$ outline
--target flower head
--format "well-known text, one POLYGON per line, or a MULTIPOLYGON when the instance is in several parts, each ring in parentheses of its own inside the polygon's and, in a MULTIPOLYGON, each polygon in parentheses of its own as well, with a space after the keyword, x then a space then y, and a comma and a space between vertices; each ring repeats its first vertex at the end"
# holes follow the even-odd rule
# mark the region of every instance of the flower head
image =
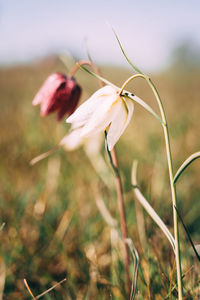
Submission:
POLYGON ((73 113, 77 105, 80 98, 81 92, 81 88, 77 84, 74 78, 68 78, 64 75, 60 73, 54 73, 48 77, 45 81, 33 100, 32 105, 36 105, 40 104, 41 108, 40 112, 41 116, 45 116, 51 113, 56 111, 58 112, 57 119, 61 120, 66 113, 71 114, 73 113))
POLYGON ((108 146, 109 150, 113 150, 112 149, 120 137, 123 133, 129 123, 133 113, 134 107, 132 100, 123 97, 119 95, 119 90, 112 86, 107 85, 96 92, 85 102, 70 116, 67 119, 67 123, 72 123, 72 129, 77 139, 77 135, 80 141, 84 138, 95 135, 96 134, 107 129, 107 138, 108 146))

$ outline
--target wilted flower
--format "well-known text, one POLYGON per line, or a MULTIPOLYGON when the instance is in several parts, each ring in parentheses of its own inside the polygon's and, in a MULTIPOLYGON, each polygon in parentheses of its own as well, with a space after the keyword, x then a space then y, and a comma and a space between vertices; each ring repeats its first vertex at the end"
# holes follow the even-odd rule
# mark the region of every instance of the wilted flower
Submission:
POLYGON ((97 133, 107 129, 107 138, 108 146, 109 150, 113 150, 112 149, 120 137, 123 133, 129 123, 133 113, 134 107, 133 101, 120 95, 118 89, 112 86, 107 85, 96 92, 74 112, 71 116, 67 118, 67 123, 72 123, 72 137, 76 139, 75 143, 81 142, 82 139, 97 134, 97 133))
POLYGON ((68 78, 64 75, 60 73, 54 73, 48 77, 36 95, 32 103, 34 105, 40 104, 41 108, 40 112, 41 116, 45 116, 51 113, 56 111, 58 112, 57 119, 61 120, 63 116, 67 113, 70 115, 74 112, 80 98, 81 92, 81 88, 76 82, 74 78, 68 78))

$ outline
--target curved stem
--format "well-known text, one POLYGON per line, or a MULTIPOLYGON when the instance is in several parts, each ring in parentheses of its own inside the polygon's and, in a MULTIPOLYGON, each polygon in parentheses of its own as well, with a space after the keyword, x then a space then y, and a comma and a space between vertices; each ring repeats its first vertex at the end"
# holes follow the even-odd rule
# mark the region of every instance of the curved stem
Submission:
POLYGON ((195 160, 199 158, 200 158, 200 152, 197 152, 191 155, 191 156, 187 158, 181 166, 176 173, 174 177, 174 183, 175 185, 177 181, 185 169, 195 160))
POLYGON ((141 77, 146 80, 148 84, 152 90, 154 94, 160 110, 161 116, 163 123, 163 128, 165 141, 167 158, 169 173, 171 192, 173 207, 174 232, 175 241, 176 245, 175 253, 176 257, 177 277, 179 300, 183 299, 182 293, 183 295, 182 282, 182 274, 181 265, 180 246, 179 236, 178 221, 178 217, 176 209, 177 205, 176 188, 174 183, 173 170, 172 158, 171 151, 168 126, 166 117, 163 105, 160 97, 156 88, 153 83, 149 77, 139 73, 137 77, 141 77))
MULTIPOLYGON (((85 65, 89 65, 94 71, 94 73, 98 75, 99 77, 101 76, 99 70, 93 62, 88 60, 81 60, 83 61, 76 62, 76 63, 69 73, 69 75, 68 73, 69 77, 73 77, 74 75, 80 67, 81 66, 85 65)), ((101 79, 99 79, 100 81, 100 86, 103 87, 103 83, 101 79)))
POLYGON ((177 279, 179 295, 179 300, 183 300, 182 291, 182 282, 181 265, 180 248, 179 239, 178 220, 176 208, 176 192, 173 175, 172 157, 170 144, 168 127, 164 109, 161 99, 156 88, 153 83, 149 77, 143 74, 143 72, 134 65, 127 55, 117 35, 113 29, 113 31, 116 37, 120 47, 127 61, 132 67, 135 70, 139 73, 134 77, 140 77, 146 80, 148 84, 152 90, 154 94, 159 107, 163 123, 163 128, 165 140, 167 157, 169 173, 170 182, 172 198, 173 206, 174 229, 175 240, 176 244, 176 259, 177 275, 177 279))
POLYGON ((144 77, 143 76, 142 74, 136 74, 131 76, 123 83, 123 84, 120 91, 120 93, 121 95, 123 91, 128 84, 134 79, 138 77, 142 77, 140 76, 144 77))
MULTIPOLYGON (((143 74, 139 73, 132 76, 124 83, 121 89, 121 93, 122 92, 126 85, 132 80, 139 77, 144 79, 148 84, 153 92, 160 110, 165 141, 166 149, 167 160, 168 164, 171 192, 173 208, 173 220, 174 226, 175 248, 176 263, 177 269, 177 276, 179 295, 179 300, 182 300, 182 277, 181 264, 180 247, 179 236, 178 221, 178 217, 176 209, 177 205, 176 190, 174 181, 173 170, 172 158, 171 151, 168 126, 166 117, 163 105, 161 99, 157 90, 155 86, 149 77, 143 74)), ((129 97, 128 93, 127 96, 129 97)))
POLYGON ((166 126, 166 118, 163 105, 162 106, 162 102, 157 90, 153 83, 149 77, 143 74, 140 74, 140 73, 132 76, 125 82, 121 88, 121 93, 125 87, 126 87, 128 83, 134 79, 138 78, 142 78, 147 81, 148 84, 152 90, 156 99, 160 110, 162 121, 162 125, 166 126))
POLYGON ((125 87, 133 80, 136 78, 140 77, 145 78, 145 75, 141 74, 137 74, 130 76, 124 83, 121 88, 119 94, 124 97, 127 97, 134 101, 138 103, 144 108, 148 111, 163 125, 163 120, 160 119, 160 118, 153 110, 148 104, 138 97, 131 93, 126 91, 124 91, 125 87))

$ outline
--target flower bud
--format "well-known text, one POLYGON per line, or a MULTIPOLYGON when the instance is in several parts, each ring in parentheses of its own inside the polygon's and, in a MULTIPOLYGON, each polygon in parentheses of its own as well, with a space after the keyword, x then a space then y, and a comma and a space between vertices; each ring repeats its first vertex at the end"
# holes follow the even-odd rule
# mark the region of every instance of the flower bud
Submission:
POLYGON ((45 116, 51 113, 56 111, 58 113, 57 116, 58 122, 63 118, 65 114, 71 115, 77 107, 81 94, 81 88, 76 82, 74 78, 69 78, 64 75, 60 73, 54 73, 48 77, 45 81, 33 100, 32 105, 36 105, 40 104, 40 112, 41 116, 45 116))

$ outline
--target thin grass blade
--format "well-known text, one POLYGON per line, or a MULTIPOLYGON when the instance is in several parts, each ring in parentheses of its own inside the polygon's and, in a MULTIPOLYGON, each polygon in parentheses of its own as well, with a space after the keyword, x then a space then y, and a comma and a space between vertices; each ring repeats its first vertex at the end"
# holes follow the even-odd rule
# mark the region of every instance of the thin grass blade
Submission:
POLYGON ((190 242, 196 256, 199 261, 200 261, 200 255, 199 255, 193 242, 190 234, 188 229, 184 223, 183 219, 176 206, 175 208, 176 210, 179 218, 184 228, 190 242))
POLYGON ((175 242, 174 238, 171 233, 168 229, 167 227, 155 211, 149 203, 142 194, 139 189, 137 185, 136 173, 137 171, 137 161, 135 161, 133 162, 132 173, 132 186, 134 190, 136 196, 138 200, 144 208, 154 221, 160 228, 163 232, 169 241, 175 253, 175 242))
POLYGON ((178 170, 175 176, 174 177, 174 184, 176 184, 176 183, 183 172, 192 162, 199 158, 200 158, 200 152, 197 152, 191 155, 191 156, 187 158, 178 170))
POLYGON ((114 34, 116 38, 122 52, 127 61, 135 71, 141 74, 143 74, 143 72, 134 64, 132 62, 126 53, 118 36, 113 28, 111 27, 114 34))
POLYGON ((131 291, 130 300, 134 300, 136 293, 137 283, 138 273, 139 265, 139 261, 140 261, 138 253, 131 239, 127 237, 126 242, 127 243, 129 247, 133 258, 134 264, 134 276, 133 278, 131 291))

